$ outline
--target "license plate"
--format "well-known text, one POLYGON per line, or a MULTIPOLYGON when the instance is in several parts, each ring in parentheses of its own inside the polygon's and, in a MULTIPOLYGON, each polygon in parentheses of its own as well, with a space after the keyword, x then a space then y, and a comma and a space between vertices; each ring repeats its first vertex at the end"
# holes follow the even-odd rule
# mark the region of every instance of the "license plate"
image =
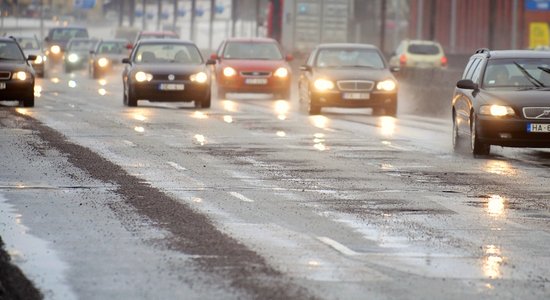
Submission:
POLYGON ((184 90, 184 84, 166 83, 164 83, 159 85, 159 89, 161 90, 170 91, 175 91, 184 90))
POLYGON ((267 84, 267 79, 265 78, 249 78, 245 79, 245 81, 246 84, 257 85, 262 85, 267 84))
POLYGON ((550 131, 550 124, 537 124, 529 123, 527 127, 527 131, 530 132, 536 132, 549 133, 550 131))
POLYGON ((6 89, 6 83, 4 82, 0 82, 0 89, 3 89, 1 90, 6 89))
POLYGON ((370 98, 370 94, 368 93, 343 93, 343 99, 352 100, 365 100, 370 98))

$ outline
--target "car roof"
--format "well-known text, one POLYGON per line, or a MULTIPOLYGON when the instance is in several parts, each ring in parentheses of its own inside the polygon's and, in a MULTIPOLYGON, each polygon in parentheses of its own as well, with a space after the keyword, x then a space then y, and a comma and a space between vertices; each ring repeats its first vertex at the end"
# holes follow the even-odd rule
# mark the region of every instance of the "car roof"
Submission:
POLYGON ((178 35, 175 32, 171 31, 140 31, 139 34, 142 35, 178 35))
POLYGON ((0 41, 7 41, 16 42, 13 38, 9 37, 0 37, 0 41))
POLYGON ((415 44, 419 44, 434 45, 439 45, 439 42, 431 40, 420 40, 416 39, 414 40, 407 40, 409 44, 413 43, 415 44))
POLYGON ((179 39, 164 39, 150 38, 146 38, 148 39, 143 39, 139 40, 137 44, 157 44, 161 43, 168 44, 190 44, 195 45, 195 43, 189 40, 179 39))
POLYGON ((250 37, 231 37, 233 38, 228 38, 224 41, 229 42, 250 42, 255 43, 253 42, 264 43, 276 43, 278 42, 274 39, 270 38, 250 37))
MULTIPOLYGON (((546 51, 528 50, 491 50, 488 52, 490 55, 490 59, 496 59, 517 58, 550 58, 550 52, 546 51)), ((478 53, 485 56, 486 56, 486 52, 484 53, 478 53)))
POLYGON ((83 26, 60 26, 56 27, 53 27, 48 30, 52 31, 50 30, 65 29, 80 29, 87 30, 87 28, 83 26))
POLYGON ((321 44, 316 47, 320 49, 323 48, 339 48, 337 49, 346 48, 353 48, 372 49, 378 49, 377 47, 371 44, 353 43, 324 43, 326 44, 321 44))
POLYGON ((128 40, 121 38, 117 38, 119 39, 103 39, 99 40, 99 43, 108 43, 117 42, 124 43, 128 43, 128 40))

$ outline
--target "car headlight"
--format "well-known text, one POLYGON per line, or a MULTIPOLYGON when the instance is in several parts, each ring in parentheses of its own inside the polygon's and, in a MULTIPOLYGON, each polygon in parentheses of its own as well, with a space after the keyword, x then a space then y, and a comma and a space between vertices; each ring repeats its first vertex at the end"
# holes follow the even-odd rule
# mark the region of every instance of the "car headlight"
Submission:
POLYGON ((279 68, 275 71, 274 76, 277 77, 281 78, 285 78, 287 77, 289 73, 287 69, 283 67, 282 67, 280 68, 279 68))
POLYGON ((223 69, 223 72, 224 76, 229 77, 235 76, 237 74, 236 70, 231 67, 227 67, 223 69))
POLYGON ((203 83, 207 82, 208 78, 207 74, 204 72, 201 72, 194 74, 190 76, 190 80, 199 83, 203 83))
POLYGON ((318 90, 320 91, 324 91, 334 89, 334 84, 332 81, 324 79, 317 79, 314 83, 314 87, 318 90))
POLYGON ((153 79, 153 75, 148 73, 142 72, 144 71, 140 71, 136 73, 135 76, 136 81, 141 82, 147 81, 151 81, 153 79))
POLYGON ((44 61, 42 55, 38 55, 34 61, 34 64, 42 64, 44 61))
POLYGON ((511 116, 515 115, 515 113, 513 109, 509 106, 497 105, 484 105, 480 107, 480 114, 485 115, 489 115, 497 117, 507 116, 511 116))
POLYGON ((52 53, 57 55, 58 54, 62 51, 61 50, 60 46, 56 45, 53 45, 50 49, 50 50, 52 53))
POLYGON ((71 53, 70 55, 69 53, 68 60, 69 62, 74 63, 78 61, 79 60, 79 56, 77 54, 73 53, 71 53))
POLYGON ((13 74, 13 79, 17 79, 23 81, 25 80, 30 76, 26 73, 28 72, 20 71, 13 74))
POLYGON ((389 79, 387 80, 386 80, 378 82, 377 87, 378 90, 388 91, 392 91, 395 90, 396 86, 396 82, 390 79, 389 79))
POLYGON ((109 60, 106 58, 103 57, 97 60, 99 61, 97 62, 98 66, 102 68, 106 67, 109 63, 109 60))

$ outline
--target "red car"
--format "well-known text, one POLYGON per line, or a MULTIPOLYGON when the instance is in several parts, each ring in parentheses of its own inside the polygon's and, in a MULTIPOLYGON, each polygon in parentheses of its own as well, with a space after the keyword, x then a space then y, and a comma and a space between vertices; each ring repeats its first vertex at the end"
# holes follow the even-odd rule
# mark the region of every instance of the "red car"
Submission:
POLYGON ((267 38, 230 38, 222 42, 216 54, 212 54, 211 59, 216 60, 215 73, 218 91, 218 98, 224 99, 227 93, 260 93, 273 94, 276 99, 289 99, 290 95, 291 79, 291 69, 287 61, 293 60, 291 55, 284 56, 277 41, 267 38))

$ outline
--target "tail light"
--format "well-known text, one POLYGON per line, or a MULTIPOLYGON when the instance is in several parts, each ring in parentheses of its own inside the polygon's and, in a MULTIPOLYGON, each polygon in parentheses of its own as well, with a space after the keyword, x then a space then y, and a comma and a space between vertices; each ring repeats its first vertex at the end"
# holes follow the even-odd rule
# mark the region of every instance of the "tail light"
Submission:
POLYGON ((446 57, 447 56, 442 56, 441 59, 441 66, 447 66, 448 61, 446 57))
POLYGON ((402 54, 399 59, 400 63, 402 66, 406 65, 407 62, 407 58, 405 54, 402 54))

